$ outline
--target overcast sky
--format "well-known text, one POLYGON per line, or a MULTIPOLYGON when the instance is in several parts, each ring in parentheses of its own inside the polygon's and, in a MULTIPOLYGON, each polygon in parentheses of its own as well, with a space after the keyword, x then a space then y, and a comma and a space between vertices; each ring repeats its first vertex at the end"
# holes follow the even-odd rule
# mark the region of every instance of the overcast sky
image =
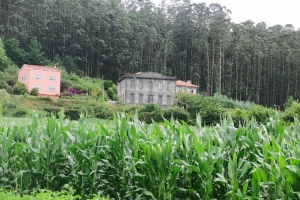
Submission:
POLYGON ((287 24, 292 24, 296 30, 300 28, 300 0, 192 0, 192 2, 198 2, 196 3, 204 2, 208 5, 211 3, 218 3, 223 6, 224 6, 231 11, 231 17, 232 21, 236 23, 245 22, 246 20, 250 20, 256 23, 256 24, 263 21, 268 25, 268 27, 279 24, 283 26, 287 24))
MULTIPOLYGON (((300 28, 300 0, 192 0, 193 3, 199 3, 204 2, 207 6, 211 3, 218 3, 223 6, 224 6, 231 11, 231 21, 237 23, 244 22, 248 20, 252 20, 256 24, 262 21, 266 23, 268 27, 273 26, 279 24, 283 26, 287 24, 292 24, 296 30, 300 28)), ((161 0, 153 0, 156 2, 161 0)))

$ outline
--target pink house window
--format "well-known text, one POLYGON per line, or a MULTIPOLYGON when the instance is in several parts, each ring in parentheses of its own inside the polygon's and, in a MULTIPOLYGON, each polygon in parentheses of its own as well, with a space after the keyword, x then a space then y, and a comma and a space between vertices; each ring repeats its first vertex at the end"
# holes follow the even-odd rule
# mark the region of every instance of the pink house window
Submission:
POLYGON ((35 74, 34 76, 34 80, 35 79, 39 80, 42 79, 42 76, 38 74, 35 74))
POLYGON ((49 76, 49 80, 54 81, 56 80, 56 76, 49 76))
POLYGON ((49 86, 49 91, 55 91, 55 86, 49 86))

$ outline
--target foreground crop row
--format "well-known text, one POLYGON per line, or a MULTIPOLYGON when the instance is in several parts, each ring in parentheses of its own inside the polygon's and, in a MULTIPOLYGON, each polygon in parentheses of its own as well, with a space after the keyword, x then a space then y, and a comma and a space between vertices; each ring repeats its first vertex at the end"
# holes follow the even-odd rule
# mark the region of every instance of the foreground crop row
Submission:
POLYGON ((48 118, 45 124, 39 123, 38 116, 33 116, 31 123, 15 126, 0 126, 0 187, 28 192, 38 188, 53 190, 60 190, 66 185, 71 186, 79 196, 88 197, 98 193, 117 199, 259 199, 278 199, 282 198, 293 199, 300 199, 300 173, 299 162, 300 152, 300 123, 296 120, 294 125, 285 128, 276 116, 266 125, 258 125, 254 120, 245 127, 234 128, 231 119, 225 119, 219 124, 214 127, 202 127, 199 118, 196 126, 190 126, 174 121, 166 121, 162 124, 156 124, 147 125, 135 119, 130 119, 125 116, 118 116, 111 122, 107 124, 95 123, 91 124, 83 117, 77 122, 73 122, 63 119, 48 118))

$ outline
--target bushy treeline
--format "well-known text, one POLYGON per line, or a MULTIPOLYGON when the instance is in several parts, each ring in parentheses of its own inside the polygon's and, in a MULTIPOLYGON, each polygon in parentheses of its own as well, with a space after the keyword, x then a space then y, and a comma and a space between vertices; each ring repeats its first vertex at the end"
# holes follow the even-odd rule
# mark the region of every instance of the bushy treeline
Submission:
POLYGON ((161 122, 165 119, 170 119, 173 117, 174 119, 181 120, 190 124, 195 124, 196 122, 197 116, 200 116, 202 124, 207 125, 214 125, 221 122, 222 117, 231 117, 235 126, 244 125, 248 123, 253 119, 260 123, 266 123, 277 111, 281 120, 288 124, 293 122, 295 118, 300 119, 300 103, 294 100, 290 97, 286 102, 284 107, 282 107, 280 111, 278 106, 269 108, 249 102, 246 102, 230 99, 219 93, 217 93, 212 97, 205 96, 201 94, 196 95, 184 94, 178 94, 176 97, 176 103, 171 107, 163 109, 154 104, 149 104, 143 107, 138 111, 140 119, 150 124, 152 121, 161 122))
MULTIPOLYGON (((68 118, 72 120, 80 119, 80 115, 84 115, 88 118, 112 119, 115 114, 124 112, 133 117, 137 114, 139 119, 149 124, 153 122, 163 122, 165 119, 170 120, 172 119, 182 121, 194 125, 198 115, 201 117, 201 123, 204 125, 214 125, 220 122, 223 117, 231 117, 236 127, 240 125, 245 125, 253 118, 259 123, 265 123, 278 111, 279 118, 288 124, 293 122, 295 118, 300 118, 300 104, 291 97, 287 100, 283 107, 275 107, 269 108, 249 102, 240 101, 229 99, 225 96, 217 93, 212 97, 205 96, 201 94, 196 95, 184 94, 177 94, 175 104, 169 107, 161 107, 157 104, 135 105, 125 105, 118 101, 112 102, 103 101, 102 95, 88 95, 78 95, 56 99, 52 99, 48 97, 40 97, 25 95, 10 96, 3 88, 0 92, 0 103, 2 106, 1 112, 3 116, 21 117, 30 116, 34 110, 43 116, 50 116, 53 114, 58 117, 62 112, 68 118)), ((109 83, 105 87, 111 88, 109 83)))

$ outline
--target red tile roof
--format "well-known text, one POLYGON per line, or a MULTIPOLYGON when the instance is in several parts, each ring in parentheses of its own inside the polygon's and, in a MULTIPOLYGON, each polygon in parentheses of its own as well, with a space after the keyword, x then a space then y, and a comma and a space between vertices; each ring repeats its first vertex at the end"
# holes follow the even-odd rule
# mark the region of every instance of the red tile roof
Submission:
POLYGON ((179 80, 176 81, 176 86, 181 86, 188 87, 199 88, 199 86, 189 83, 179 80))

